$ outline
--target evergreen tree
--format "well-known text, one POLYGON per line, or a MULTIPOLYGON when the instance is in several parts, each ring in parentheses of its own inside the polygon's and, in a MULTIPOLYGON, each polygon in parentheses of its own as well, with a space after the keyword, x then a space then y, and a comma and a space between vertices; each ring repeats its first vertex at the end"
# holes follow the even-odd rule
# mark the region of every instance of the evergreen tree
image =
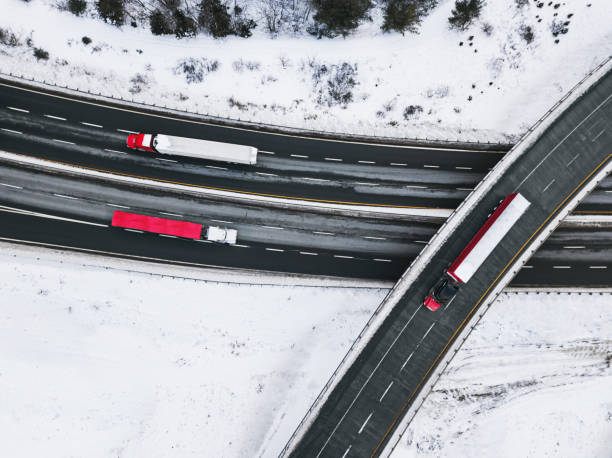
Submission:
POLYGON ((382 30, 387 32, 392 30, 400 32, 403 34, 407 31, 414 33, 418 33, 418 27, 421 22, 421 15, 415 3, 409 0, 387 0, 384 11, 384 21, 382 26, 382 30))
POLYGON ((171 25, 168 20, 166 15, 158 9, 156 9, 149 18, 150 28, 151 26, 151 32, 155 35, 165 35, 174 33, 171 25))
POLYGON ((462 31, 467 29, 471 24, 479 15, 484 4, 483 0, 456 0, 455 7, 452 11, 449 19, 450 28, 460 30, 462 31))
POLYGON ((313 18, 315 22, 314 26, 309 28, 309 32, 319 37, 323 36, 332 37, 339 35, 346 36, 351 31, 358 27, 360 21, 367 17, 367 13, 373 5, 371 0, 313 0, 313 5, 317 11, 313 18))
POLYGON ((175 35, 177 38, 181 38, 189 36, 195 36, 197 31, 197 25, 194 20, 187 16, 181 9, 178 8, 173 11, 172 15, 175 23, 174 30, 175 35))
POLYGON ((212 36, 216 38, 220 37, 224 37, 233 33, 231 25, 231 16, 227 11, 227 7, 219 0, 203 0, 200 4, 200 11, 198 17, 198 23, 204 28, 209 31, 212 36))
POLYGON ((124 6, 124 0, 97 0, 96 5, 98 12, 105 22, 109 22, 114 25, 119 26, 124 23, 124 17, 125 13, 124 6))
POLYGON ((68 9, 74 14, 78 16, 79 16, 85 12, 87 4, 86 5, 86 0, 68 0, 68 9))

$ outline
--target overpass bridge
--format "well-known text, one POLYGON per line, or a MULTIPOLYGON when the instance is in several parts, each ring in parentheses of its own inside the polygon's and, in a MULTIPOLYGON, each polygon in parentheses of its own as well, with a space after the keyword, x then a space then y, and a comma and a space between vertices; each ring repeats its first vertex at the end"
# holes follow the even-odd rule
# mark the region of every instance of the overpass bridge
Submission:
POLYGON ((460 343, 490 303, 558 224, 612 169, 612 62, 609 58, 558 103, 488 175, 442 227, 383 302, 317 399, 281 454, 297 457, 364 457, 390 453, 393 443, 424 397, 432 375, 439 374, 460 343), (449 307, 432 313, 423 307, 422 302, 428 291, 475 234, 498 201, 513 192, 519 192, 531 202, 529 209, 496 248, 470 281, 463 286, 449 307))

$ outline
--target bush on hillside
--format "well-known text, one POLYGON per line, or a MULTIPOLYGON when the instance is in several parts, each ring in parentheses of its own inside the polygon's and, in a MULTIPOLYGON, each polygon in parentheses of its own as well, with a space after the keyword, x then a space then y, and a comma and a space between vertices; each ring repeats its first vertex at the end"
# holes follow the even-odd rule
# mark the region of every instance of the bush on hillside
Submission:
POLYGON ((404 0, 387 0, 384 9, 384 21, 381 29, 386 32, 391 31, 396 31, 402 33, 403 36, 406 31, 413 33, 417 33, 421 20, 420 16, 415 5, 411 2, 404 0))
POLYGON ((162 35, 173 34, 174 32, 171 24, 167 17, 168 16, 158 9, 155 9, 149 18, 149 22, 151 31, 154 35, 162 35))
POLYGON ((79 16, 85 12, 86 8, 87 5, 86 0, 68 0, 67 6, 69 10, 69 11, 78 16, 79 16))
POLYGON ((367 14, 374 4, 369 0, 312 0, 313 7, 317 10, 314 16, 314 24, 308 28, 308 32, 319 37, 334 37, 339 35, 346 36, 357 27, 362 20, 368 18, 367 14))
POLYGON ((194 58, 189 58, 179 61, 173 72, 178 75, 184 75, 186 82, 190 84, 202 82, 207 74, 214 72, 219 68, 219 61, 215 60, 210 60, 206 58, 202 58, 198 59, 194 58))
POLYGON ((231 25, 231 17, 227 10, 228 8, 219 0, 202 0, 199 7, 198 23, 215 38, 225 37, 233 33, 231 25))
POLYGON ((45 50, 41 48, 34 48, 34 49, 33 53, 37 60, 48 60, 49 58, 49 53, 45 50))
POLYGON ((478 18, 484 5, 484 0, 456 0, 454 9, 452 10, 451 15, 448 20, 451 29, 456 29, 462 31, 467 29, 472 23, 474 19, 478 18))
POLYGON ((234 11, 234 17, 232 25, 233 34, 237 35, 243 38, 247 38, 252 35, 252 31, 257 25, 255 21, 249 18, 243 16, 243 10, 239 6, 235 6, 234 11))
POLYGON ((178 8, 173 10, 172 17, 174 21, 174 33, 177 38, 182 38, 191 36, 195 36, 197 32, 197 23, 191 18, 186 15, 181 9, 178 8))
POLYGON ((100 15, 105 21, 117 26, 123 25, 124 21, 125 12, 124 5, 124 0, 96 0, 96 6, 97 10, 100 15))

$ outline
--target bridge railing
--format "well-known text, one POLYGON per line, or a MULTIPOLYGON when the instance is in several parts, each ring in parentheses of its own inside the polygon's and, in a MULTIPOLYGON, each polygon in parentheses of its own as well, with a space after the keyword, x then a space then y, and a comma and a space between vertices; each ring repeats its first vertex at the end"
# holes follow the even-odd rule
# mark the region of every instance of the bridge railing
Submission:
MULTIPOLYGON (((487 174, 464 201, 459 205, 442 225, 402 275, 394 287, 387 295, 368 320, 298 425, 280 453, 281 457, 286 455, 291 449, 303 432, 303 428, 312 422, 314 413, 318 411, 326 398, 330 388, 334 385, 339 376, 348 370, 359 353, 357 350, 372 336, 387 315, 410 286, 412 282, 422 271, 430 258, 437 252, 439 247, 445 242, 457 226, 462 222, 472 206, 478 203, 483 195, 492 187, 498 176, 505 172, 535 140, 532 134, 538 130, 544 131, 550 123, 552 114, 565 102, 572 97, 578 98, 586 90, 582 85, 606 66, 612 67, 612 55, 592 70, 565 94, 541 117, 531 126, 519 141, 487 174), (382 314, 383 308, 386 313, 382 314)), ((534 136, 539 137, 539 133, 534 136)))

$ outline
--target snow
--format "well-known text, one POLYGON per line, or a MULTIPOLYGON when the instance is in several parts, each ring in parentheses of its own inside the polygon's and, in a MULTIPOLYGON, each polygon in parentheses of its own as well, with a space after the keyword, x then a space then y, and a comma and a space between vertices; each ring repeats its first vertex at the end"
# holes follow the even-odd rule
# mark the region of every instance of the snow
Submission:
POLYGON ((0 45, 0 69, 63 85, 216 116, 294 127, 366 135, 490 141, 513 141, 589 71, 612 52, 612 29, 608 20, 612 13, 612 3, 604 0, 580 3, 568 2, 555 9, 549 5, 539 8, 532 2, 519 9, 514 1, 488 0, 480 19, 466 32, 449 31, 446 23, 454 2, 443 0, 424 20, 418 35, 379 32, 380 14, 374 9, 374 22, 365 24, 349 38, 316 39, 307 35, 267 37, 260 26, 253 37, 216 40, 206 36, 179 40, 173 37, 154 37, 146 28, 115 27, 90 17, 77 17, 53 7, 55 0, 4 0, 2 27, 19 35, 22 45, 14 47, 0 45), (324 63, 332 74, 345 62, 356 70, 353 101, 344 106, 317 103, 319 89, 326 87, 327 77, 312 78, 324 63), (185 74, 174 70, 187 58, 204 59, 203 66, 212 69, 212 62, 218 61, 218 69, 204 72, 202 83, 188 83, 185 74), (50 52, 49 61, 37 61, 24 42, 29 35, 35 45, 50 52), (553 37, 550 28, 554 20, 570 20, 569 33, 553 37), (529 45, 519 34, 522 25, 531 25, 535 39, 529 45), (403 112, 410 106, 423 107, 405 118, 403 112), (486 23, 493 27, 490 36, 482 29, 486 23), (81 43, 83 35, 92 38, 92 44, 81 43))
MULTIPOLYGON (((0 361, 0 428, 3 432, 0 455, 17 458, 37 456, 58 457, 76 456, 99 457, 136 456, 159 457, 223 456, 250 457, 260 447, 263 437, 273 428, 280 448, 360 327, 386 290, 354 288, 271 286, 217 282, 137 272, 144 264, 124 261, 116 265, 113 260, 3 244, 0 251, 0 361)), ((266 278, 242 276, 242 281, 260 282, 266 278)))
POLYGON ((391 458, 479 456, 514 457, 588 456, 593 458, 608 457, 612 446, 612 341, 608 338, 612 332, 612 294, 608 292, 557 293, 553 292, 503 293, 472 333, 424 403, 393 453, 391 458))
MULTIPOLYGON (((276 456, 358 331, 388 290, 372 288, 271 285, 266 276, 218 275, 206 282, 203 271, 0 243, 0 361, 0 427, 4 433, 0 451, 1 456, 22 457, 213 456, 235 457, 276 456)), ((610 292, 554 293, 503 294, 465 343, 403 437, 392 457, 437 456, 607 456, 612 440, 612 371, 609 366, 612 355, 612 313, 610 292)))

